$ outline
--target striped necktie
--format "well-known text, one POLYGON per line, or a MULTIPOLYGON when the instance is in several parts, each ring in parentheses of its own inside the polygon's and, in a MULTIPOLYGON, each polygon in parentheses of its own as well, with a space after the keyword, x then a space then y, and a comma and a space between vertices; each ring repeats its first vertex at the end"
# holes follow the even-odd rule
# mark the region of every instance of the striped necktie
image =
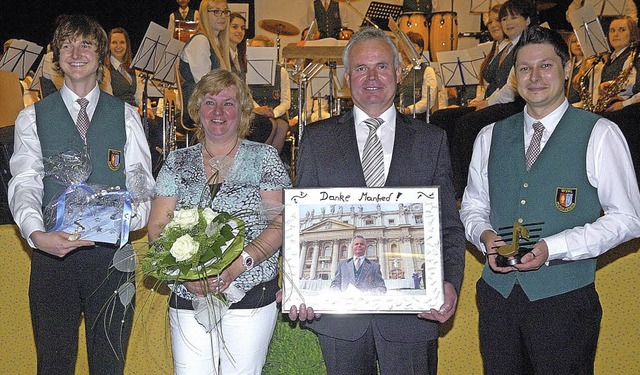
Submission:
POLYGON ((382 145, 380 140, 376 133, 376 131, 384 121, 380 118, 371 118, 364 121, 364 123, 369 127, 369 134, 364 147, 362 158, 362 165, 367 187, 380 187, 384 186, 385 179, 384 172, 384 155, 382 145))
POLYGON ((526 159, 526 167, 527 171, 529 171, 534 162, 535 162, 541 151, 540 149, 542 136, 544 130, 544 126, 541 122, 537 122, 533 124, 534 132, 533 136, 525 155, 526 159))
POLYGON ((79 111, 76 123, 77 128, 83 140, 86 145, 86 136, 88 129, 90 121, 87 112, 87 108, 89 101, 85 98, 80 98, 76 100, 80 106, 80 111, 79 111))

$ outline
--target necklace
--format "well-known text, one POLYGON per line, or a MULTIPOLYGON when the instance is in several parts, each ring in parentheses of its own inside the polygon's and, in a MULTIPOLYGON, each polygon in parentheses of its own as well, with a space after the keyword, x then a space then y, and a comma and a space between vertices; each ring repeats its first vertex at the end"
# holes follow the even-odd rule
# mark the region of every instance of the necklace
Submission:
POLYGON ((218 181, 223 180, 230 168, 233 164, 233 158, 228 157, 236 147, 240 138, 236 137, 235 143, 229 151, 223 156, 215 156, 210 153, 207 148, 206 143, 207 142, 203 143, 203 147, 208 156, 210 157, 209 164, 212 174, 212 179, 218 181))

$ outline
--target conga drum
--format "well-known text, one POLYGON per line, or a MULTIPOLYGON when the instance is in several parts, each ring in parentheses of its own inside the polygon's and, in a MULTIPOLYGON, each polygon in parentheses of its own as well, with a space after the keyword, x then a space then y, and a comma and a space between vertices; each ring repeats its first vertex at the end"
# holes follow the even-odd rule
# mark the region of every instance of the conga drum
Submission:
POLYGON ((398 28, 405 33, 412 32, 420 34, 423 38, 425 51, 428 50, 429 42, 429 29, 427 16, 425 13, 417 12, 405 12, 407 13, 402 13, 398 19, 398 28))
POLYGON ((436 12, 432 14, 430 33, 430 55, 433 61, 437 61, 437 52, 457 50, 458 40, 458 29, 457 14, 454 12, 436 12))
POLYGON ((173 37, 176 39, 186 43, 195 33, 197 28, 198 22, 194 21, 175 20, 174 33, 173 37))

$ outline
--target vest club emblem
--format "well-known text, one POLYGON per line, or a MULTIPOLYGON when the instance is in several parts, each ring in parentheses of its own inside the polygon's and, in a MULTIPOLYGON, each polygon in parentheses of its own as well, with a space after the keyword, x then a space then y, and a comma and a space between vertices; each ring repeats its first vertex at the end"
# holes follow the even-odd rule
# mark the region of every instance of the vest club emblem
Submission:
POLYGON ((108 165, 111 170, 116 171, 120 169, 121 165, 121 151, 112 149, 109 149, 108 154, 108 165))
POLYGON ((574 209, 576 204, 577 188, 563 188, 557 187, 556 194, 555 205, 558 210, 562 212, 568 212, 574 209))

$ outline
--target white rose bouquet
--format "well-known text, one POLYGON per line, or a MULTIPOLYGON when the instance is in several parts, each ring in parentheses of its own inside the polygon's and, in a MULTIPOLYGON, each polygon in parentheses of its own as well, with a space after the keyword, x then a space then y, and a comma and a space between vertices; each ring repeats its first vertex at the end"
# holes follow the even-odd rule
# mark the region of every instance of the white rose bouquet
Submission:
POLYGON ((184 208, 174 212, 172 220, 166 225, 159 238, 150 244, 150 248, 142 263, 142 270, 145 275, 154 277, 159 280, 168 281, 183 281, 203 279, 208 277, 217 275, 234 260, 241 253, 244 246, 244 221, 224 212, 216 212, 209 208, 184 208))

